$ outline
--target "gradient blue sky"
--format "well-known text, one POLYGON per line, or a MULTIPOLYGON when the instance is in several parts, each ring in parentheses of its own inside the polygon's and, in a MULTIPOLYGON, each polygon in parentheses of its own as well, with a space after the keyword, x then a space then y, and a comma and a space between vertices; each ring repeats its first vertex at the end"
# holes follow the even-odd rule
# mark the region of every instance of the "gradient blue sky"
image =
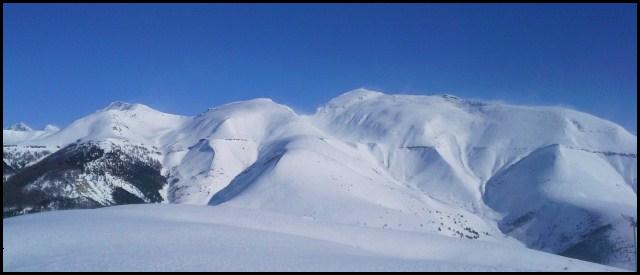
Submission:
POLYGON ((351 89, 362 87, 393 93, 429 94, 448 93, 467 98, 494 100, 533 105, 563 105, 617 122, 635 134, 637 126, 637 4, 547 4, 432 4, 320 5, 316 4, 230 5, 213 4, 181 5, 174 4, 154 5, 47 5, 3 4, 3 126, 23 121, 38 129, 48 123, 63 126, 116 100, 143 103, 165 112, 194 115, 218 104, 266 96, 308 114, 331 98, 351 89))

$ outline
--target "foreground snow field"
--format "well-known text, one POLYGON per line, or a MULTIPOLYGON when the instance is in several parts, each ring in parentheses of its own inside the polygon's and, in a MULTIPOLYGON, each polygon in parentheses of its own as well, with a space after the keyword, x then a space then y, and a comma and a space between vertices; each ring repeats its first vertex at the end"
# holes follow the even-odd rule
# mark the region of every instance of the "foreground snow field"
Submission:
POLYGON ((468 240, 433 234, 322 222, 307 218, 260 210, 242 209, 221 205, 216 207, 160 204, 120 206, 91 210, 58 211, 3 219, 3 272, 10 271, 622 271, 612 267, 590 263, 529 249, 516 242, 468 240))

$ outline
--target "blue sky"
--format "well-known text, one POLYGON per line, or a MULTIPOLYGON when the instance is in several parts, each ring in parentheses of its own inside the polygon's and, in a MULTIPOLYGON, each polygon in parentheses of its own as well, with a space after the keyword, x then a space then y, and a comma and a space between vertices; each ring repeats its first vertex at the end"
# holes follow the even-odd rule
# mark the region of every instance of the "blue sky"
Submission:
POLYGON ((429 4, 323 5, 315 4, 229 5, 213 4, 179 5, 175 4, 153 5, 144 4, 126 5, 49 5, 3 4, 3 127, 22 120, 37 129, 48 123, 63 126, 116 100, 143 103, 165 112, 194 115, 218 104, 258 97, 268 97, 306 113, 312 112, 331 98, 354 88, 363 87, 391 93, 429 94, 448 93, 467 98, 497 100, 518 104, 566 106, 611 120, 636 133, 637 127, 637 4, 547 4, 429 4))

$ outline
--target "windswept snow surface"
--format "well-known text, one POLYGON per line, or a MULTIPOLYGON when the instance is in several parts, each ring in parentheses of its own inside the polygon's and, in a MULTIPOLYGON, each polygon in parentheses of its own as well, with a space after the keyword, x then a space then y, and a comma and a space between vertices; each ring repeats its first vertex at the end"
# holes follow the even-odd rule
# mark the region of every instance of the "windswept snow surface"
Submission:
POLYGON ((10 271, 620 271, 614 268, 535 251, 519 245, 508 245, 495 242, 463 240, 434 235, 365 227, 330 224, 272 212, 232 208, 178 205, 141 205, 112 207, 93 210, 72 210, 29 215, 3 220, 3 272, 10 271))

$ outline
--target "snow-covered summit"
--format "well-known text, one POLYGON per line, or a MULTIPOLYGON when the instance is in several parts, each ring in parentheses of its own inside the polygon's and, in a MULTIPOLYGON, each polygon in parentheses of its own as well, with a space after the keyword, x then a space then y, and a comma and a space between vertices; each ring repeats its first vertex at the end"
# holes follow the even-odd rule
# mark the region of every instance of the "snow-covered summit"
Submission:
POLYGON ((18 131, 25 132, 29 132, 34 130, 26 124, 22 122, 19 122, 7 128, 6 130, 18 131))
POLYGON ((51 135, 59 131, 60 129, 52 125, 48 125, 42 130, 35 130, 30 127, 24 123, 18 123, 6 129, 3 129, 3 145, 15 145, 21 143, 27 142, 28 143, 32 140, 46 137, 51 135))
POLYGON ((59 127, 51 124, 47 124, 44 128, 43 131, 51 133, 59 131, 60 129, 59 127))
POLYGON ((58 131, 52 131, 52 134, 45 136, 37 137, 21 142, 23 144, 34 144, 59 146, 63 147, 79 140, 90 141, 92 140, 97 141, 108 139, 121 140, 137 144, 157 145, 158 139, 166 132, 178 128, 188 117, 164 113, 142 104, 136 104, 121 102, 114 102, 108 106, 73 122, 69 125, 58 131))
POLYGON ((418 95, 390 95, 358 88, 335 98, 318 110, 316 117, 321 124, 329 127, 331 131, 353 140, 382 142, 408 146, 417 145, 432 145, 435 141, 452 140, 466 146, 483 146, 536 148, 552 144, 561 144, 600 151, 612 151, 630 153, 637 151, 637 137, 614 123, 585 113, 558 107, 541 107, 523 106, 464 100, 451 95, 422 96, 418 95))
POLYGON ((116 101, 111 103, 106 107, 100 110, 101 111, 114 111, 112 110, 121 111, 129 111, 134 110, 140 108, 142 108, 151 109, 147 106, 142 104, 136 103, 131 103, 120 101, 116 101))
POLYGON ((346 92, 330 100, 326 105, 326 107, 331 108, 344 108, 362 101, 378 97, 384 95, 383 93, 363 88, 359 88, 346 92))

